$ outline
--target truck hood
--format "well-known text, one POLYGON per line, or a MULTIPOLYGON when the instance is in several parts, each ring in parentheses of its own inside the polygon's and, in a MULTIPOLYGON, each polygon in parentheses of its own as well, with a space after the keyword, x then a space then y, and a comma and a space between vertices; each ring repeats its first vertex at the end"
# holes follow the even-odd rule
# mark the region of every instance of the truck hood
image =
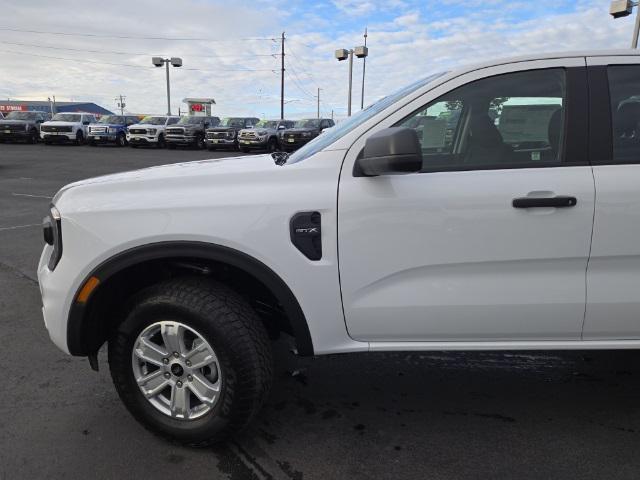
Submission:
POLYGON ((236 131, 240 130, 239 128, 235 127, 212 127, 214 128, 209 128, 207 129, 208 133, 210 131, 221 132, 236 131))
POLYGON ((292 128, 284 131, 286 133, 302 133, 306 132, 314 134, 319 132, 317 129, 307 128, 292 128))
MULTIPOLYGON (((129 126, 128 128, 150 128, 148 129, 154 128, 156 129, 161 128, 165 128, 165 125, 161 125, 145 124, 139 123, 141 124, 134 124, 129 126)), ((171 127, 175 125, 170 125, 170 127, 171 127)))
POLYGON ((242 176, 248 178, 265 171, 283 168, 275 164, 274 159, 268 154, 263 155, 257 155, 211 159, 164 165, 86 179, 69 184, 62 188, 54 197, 53 203, 56 203, 65 192, 85 190, 102 190, 107 189, 115 194, 123 190, 134 191, 138 189, 156 188, 160 192, 170 184, 179 185, 184 185, 185 191, 195 183, 205 183, 213 188, 218 181, 224 181, 228 177, 242 176))
POLYGON ((42 125, 47 126, 72 126, 80 124, 81 122, 60 121, 47 121, 42 124, 42 125))
POLYGON ((26 120, 12 120, 0 119, 0 125, 25 125, 33 122, 26 120))

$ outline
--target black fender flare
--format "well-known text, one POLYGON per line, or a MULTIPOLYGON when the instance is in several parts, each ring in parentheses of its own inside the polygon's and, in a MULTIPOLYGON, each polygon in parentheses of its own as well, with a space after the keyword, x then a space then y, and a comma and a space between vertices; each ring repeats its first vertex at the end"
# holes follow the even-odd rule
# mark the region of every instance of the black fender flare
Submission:
POLYGON ((95 277, 100 281, 96 290, 111 277, 124 269, 140 263, 165 258, 197 258, 224 263, 240 269, 251 275, 264 284, 281 304, 291 325, 296 341, 298 353, 305 356, 312 356, 314 351, 310 332, 302 308, 289 287, 274 271, 262 262, 249 255, 235 249, 211 243, 192 241, 169 241, 149 244, 132 248, 119 253, 101 263, 84 279, 75 295, 69 312, 67 330, 67 346, 70 353, 76 356, 86 356, 94 353, 86 350, 84 331, 88 326, 88 308, 91 297, 87 303, 77 302, 78 294, 89 278, 95 277))

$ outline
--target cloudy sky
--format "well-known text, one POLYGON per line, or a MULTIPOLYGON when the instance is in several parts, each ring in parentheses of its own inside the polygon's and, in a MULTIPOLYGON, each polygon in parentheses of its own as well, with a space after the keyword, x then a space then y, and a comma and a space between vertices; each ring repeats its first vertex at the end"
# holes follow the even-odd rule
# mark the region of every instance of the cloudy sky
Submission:
MULTIPOLYGON (((608 16, 608 0, 539 0, 535 1, 473 0, 224 0, 112 0, 101 2, 62 0, 1 0, 0 27, 0 98, 42 100, 54 94, 58 100, 93 101, 113 111, 117 94, 126 95, 127 110, 134 113, 162 113, 167 110, 164 71, 151 66, 151 55, 182 56, 184 68, 172 70, 172 109, 176 112, 183 97, 212 97, 216 99, 215 115, 279 116, 280 74, 280 33, 286 32, 285 116, 292 118, 315 116, 317 88, 321 88, 321 113, 327 115, 345 116, 346 108, 348 64, 334 60, 333 50, 361 45, 364 27, 368 27, 370 55, 366 67, 365 105, 413 80, 455 65, 496 57, 543 52, 598 48, 628 48, 634 23, 631 17, 614 21, 608 16)), ((356 59, 354 66, 354 106, 359 107, 363 61, 356 59)))

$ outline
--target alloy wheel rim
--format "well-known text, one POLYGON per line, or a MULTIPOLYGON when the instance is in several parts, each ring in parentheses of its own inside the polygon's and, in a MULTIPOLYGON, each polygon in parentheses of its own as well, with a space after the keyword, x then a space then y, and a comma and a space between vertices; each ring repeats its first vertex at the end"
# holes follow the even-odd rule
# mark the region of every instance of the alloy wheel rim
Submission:
POLYGON ((137 337, 132 352, 132 365, 134 378, 142 394, 153 407, 171 418, 182 420, 194 420, 210 412, 219 400, 223 379, 218 359, 211 345, 194 329, 182 323, 174 321, 159 321, 145 328, 137 337))

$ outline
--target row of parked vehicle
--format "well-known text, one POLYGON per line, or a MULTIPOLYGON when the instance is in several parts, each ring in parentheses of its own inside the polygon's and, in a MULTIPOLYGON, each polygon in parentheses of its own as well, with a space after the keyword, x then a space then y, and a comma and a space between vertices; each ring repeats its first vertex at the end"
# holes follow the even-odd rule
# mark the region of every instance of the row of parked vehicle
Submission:
POLYGON ((32 144, 42 140, 45 144, 58 143, 68 143, 96 145, 109 143, 122 147, 129 145, 133 147, 145 146, 166 147, 171 149, 182 146, 200 149, 206 148, 210 150, 222 149, 241 150, 245 152, 252 150, 265 150, 270 152, 278 150, 290 151, 295 150, 334 125, 334 120, 326 118, 317 118, 298 120, 263 120, 253 117, 229 117, 221 119, 214 116, 147 116, 141 119, 137 116, 127 115, 105 115, 98 119, 93 114, 77 112, 56 114, 51 118, 47 113, 34 111, 13 111, 0 121, 0 142, 22 140, 32 144))

